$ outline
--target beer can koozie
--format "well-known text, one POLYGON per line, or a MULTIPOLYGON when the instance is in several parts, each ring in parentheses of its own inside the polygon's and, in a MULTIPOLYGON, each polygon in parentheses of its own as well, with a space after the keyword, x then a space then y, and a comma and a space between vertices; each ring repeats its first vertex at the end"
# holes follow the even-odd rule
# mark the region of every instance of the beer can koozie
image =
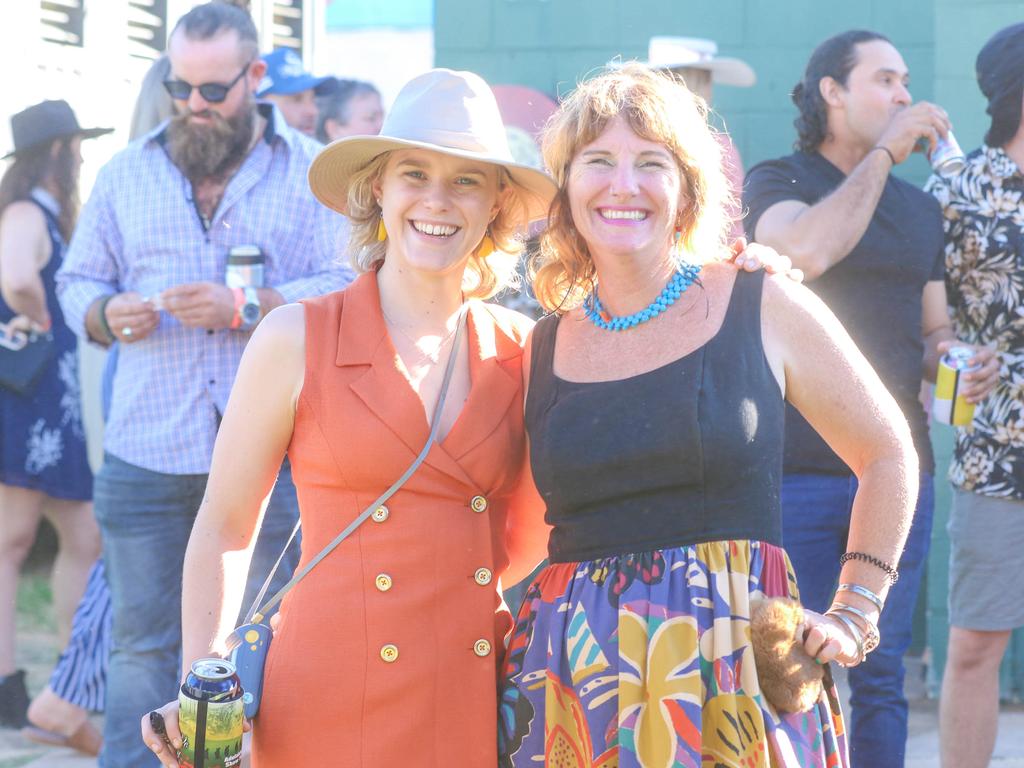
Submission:
POLYGON ((957 426, 969 426, 973 419, 975 406, 964 399, 960 392, 963 374, 978 370, 981 366, 977 364, 972 366, 967 363, 974 354, 970 348, 962 347, 952 347, 942 358, 939 363, 932 407, 932 414, 936 421, 957 426))
POLYGON ((231 662, 216 657, 194 662, 179 695, 179 723, 183 744, 178 757, 181 768, 230 768, 241 765, 243 723, 243 706, 241 685, 234 666, 231 662))

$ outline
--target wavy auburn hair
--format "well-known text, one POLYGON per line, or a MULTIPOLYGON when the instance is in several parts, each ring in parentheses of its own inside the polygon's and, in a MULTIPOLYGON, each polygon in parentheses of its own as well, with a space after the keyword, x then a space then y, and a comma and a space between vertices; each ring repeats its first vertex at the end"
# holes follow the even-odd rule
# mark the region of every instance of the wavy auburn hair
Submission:
MULTIPOLYGON (((528 215, 523 192, 502 167, 496 166, 499 171, 499 210, 489 226, 489 232, 496 248, 492 253, 479 253, 475 250, 471 253, 463 281, 463 289, 467 298, 487 299, 507 288, 517 288, 519 278, 516 270, 524 244, 525 233, 528 225, 528 215)), ((390 150, 376 157, 362 169, 351 175, 348 191, 348 217, 351 223, 351 233, 348 250, 354 268, 361 273, 369 271, 385 259, 387 242, 377 240, 378 226, 382 213, 373 192, 373 186, 382 176, 391 154, 390 150)))
MULTIPOLYGON (((621 116, 639 137, 665 145, 677 162, 688 204, 681 214, 682 237, 677 258, 684 253, 689 260, 703 262, 720 258, 731 223, 727 210, 732 198, 722 166, 722 148, 707 121, 708 109, 704 101, 687 89, 680 78, 633 63, 607 70, 578 86, 546 124, 543 141, 543 160, 560 188, 550 207, 547 231, 542 235, 540 251, 531 261, 529 272, 537 300, 549 311, 565 312, 580 304, 595 286, 596 270, 587 244, 571 219, 569 169, 577 153, 600 136, 614 119, 621 116)), ((666 251, 671 251, 671 242, 666 241, 666 251)))

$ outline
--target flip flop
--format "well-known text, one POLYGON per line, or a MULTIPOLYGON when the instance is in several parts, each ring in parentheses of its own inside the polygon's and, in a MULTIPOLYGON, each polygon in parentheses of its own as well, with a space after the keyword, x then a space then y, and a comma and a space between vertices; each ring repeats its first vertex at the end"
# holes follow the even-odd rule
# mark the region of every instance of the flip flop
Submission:
POLYGON ((29 740, 46 745, 69 748, 94 757, 98 756, 103 742, 102 734, 87 719, 78 729, 69 736, 30 725, 21 728, 21 735, 29 740))

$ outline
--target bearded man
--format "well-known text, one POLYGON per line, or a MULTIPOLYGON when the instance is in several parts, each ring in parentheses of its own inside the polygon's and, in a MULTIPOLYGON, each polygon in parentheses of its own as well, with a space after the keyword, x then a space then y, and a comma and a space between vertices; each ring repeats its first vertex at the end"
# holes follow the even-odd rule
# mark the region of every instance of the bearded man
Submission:
MULTIPOLYGON (((215 1, 195 8, 178 21, 169 40, 170 74, 164 85, 175 103, 175 116, 116 155, 100 172, 58 277, 58 293, 70 326, 85 339, 103 345, 118 341, 120 349, 104 442, 105 456, 95 484, 95 511, 102 530, 107 573, 113 595, 114 633, 107 692, 102 768, 155 766, 159 764, 138 737, 138 718, 174 695, 179 681, 180 603, 183 558, 192 525, 203 494, 217 429, 245 344, 262 316, 280 304, 342 288, 352 275, 335 264, 342 219, 316 203, 306 185, 307 168, 320 145, 289 128, 271 104, 257 104, 253 96, 266 67, 259 58, 255 25, 245 10, 215 1), (263 284, 231 289, 224 283, 228 251, 239 245, 257 246, 265 258, 263 284)), ((282 549, 298 513, 287 462, 267 506, 258 541, 240 541, 235 557, 252 558, 246 608, 282 549)), ((295 564, 295 546, 276 580, 282 584, 295 564)))

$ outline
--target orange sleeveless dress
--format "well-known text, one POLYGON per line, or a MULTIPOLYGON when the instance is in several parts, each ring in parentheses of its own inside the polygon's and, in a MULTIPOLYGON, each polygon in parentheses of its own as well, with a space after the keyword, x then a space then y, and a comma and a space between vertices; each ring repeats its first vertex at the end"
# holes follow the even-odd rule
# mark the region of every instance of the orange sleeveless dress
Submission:
MULTIPOLYGON (((511 620, 496 587, 512 559, 526 569, 543 557, 547 536, 542 504, 525 472, 521 349, 531 322, 515 312, 473 301, 468 314, 471 390, 457 422, 405 485, 286 596, 281 607, 281 621, 267 661, 263 704, 254 724, 253 768, 297 768, 304 766, 391 768, 493 768, 496 764, 497 671, 511 620)), ((375 273, 362 275, 347 290, 305 301, 306 367, 289 454, 298 495, 303 531, 301 565, 313 557, 407 468, 428 438, 428 422, 421 403, 400 368, 381 313, 375 273)))

